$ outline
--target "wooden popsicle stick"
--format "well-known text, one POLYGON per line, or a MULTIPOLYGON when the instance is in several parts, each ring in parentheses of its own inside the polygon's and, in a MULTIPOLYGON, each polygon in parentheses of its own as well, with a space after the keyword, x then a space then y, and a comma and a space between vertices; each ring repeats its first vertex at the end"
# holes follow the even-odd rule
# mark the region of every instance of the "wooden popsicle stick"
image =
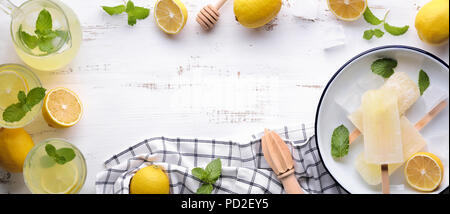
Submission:
POLYGON ((447 106, 447 102, 444 100, 435 107, 419 121, 415 124, 415 128, 418 130, 420 130, 424 127, 434 118, 447 106))
POLYGON ((388 164, 382 164, 381 167, 382 186, 382 193, 385 194, 390 194, 390 186, 389 177, 388 164))
MULTIPOLYGON (((447 102, 444 100, 437 105, 420 120, 415 124, 415 128, 420 131, 423 127, 424 127, 433 119, 443 110, 444 110, 447 105, 447 102)), ((357 129, 355 129, 349 136, 349 144, 350 144, 356 140, 361 134, 361 132, 357 129)))

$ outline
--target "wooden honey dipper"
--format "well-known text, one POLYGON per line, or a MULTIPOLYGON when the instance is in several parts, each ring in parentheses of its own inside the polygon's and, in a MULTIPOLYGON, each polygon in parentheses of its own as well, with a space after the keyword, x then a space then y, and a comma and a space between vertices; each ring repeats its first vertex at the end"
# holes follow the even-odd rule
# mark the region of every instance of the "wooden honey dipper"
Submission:
POLYGON ((201 26, 204 30, 208 30, 212 29, 217 22, 219 18, 220 14, 219 13, 219 9, 224 5, 227 0, 221 0, 215 5, 217 6, 208 5, 203 8, 198 14, 196 20, 201 26))

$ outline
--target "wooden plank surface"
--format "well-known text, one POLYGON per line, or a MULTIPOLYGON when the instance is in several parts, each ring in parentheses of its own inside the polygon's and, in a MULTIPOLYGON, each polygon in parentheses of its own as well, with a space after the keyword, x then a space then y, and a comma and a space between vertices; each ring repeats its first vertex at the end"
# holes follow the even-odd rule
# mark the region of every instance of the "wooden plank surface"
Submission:
MULTIPOLYGON (((395 1, 383 0, 369 0, 369 4, 377 15, 382 14, 386 8, 390 9, 389 24, 401 26, 407 24, 412 27, 405 35, 397 37, 387 34, 382 38, 369 41, 362 39, 363 31, 373 28, 362 19, 348 23, 339 21, 328 11, 325 0, 319 0, 318 17, 311 21, 293 16, 292 5, 295 0, 284 0, 281 12, 273 22, 257 30, 245 29, 234 20, 232 0, 222 7, 220 20, 213 31, 205 33, 195 21, 196 14, 202 7, 216 0, 183 0, 189 12, 188 22, 182 32, 175 36, 167 36, 158 29, 153 18, 153 6, 156 0, 134 0, 136 5, 151 8, 150 16, 133 27, 127 26, 126 15, 110 16, 101 10, 100 5, 113 6, 124 2, 120 0, 62 0, 78 14, 83 30, 83 43, 78 55, 68 68, 57 72, 37 72, 45 87, 49 89, 59 86, 70 88, 79 94, 85 110, 82 120, 74 127, 64 130, 53 129, 47 126, 41 116, 25 128, 32 136, 36 143, 50 137, 66 138, 80 148, 88 162, 88 177, 81 193, 95 193, 95 175, 103 169, 102 162, 112 155, 147 138, 158 136, 229 140, 248 143, 251 135, 269 128, 313 122, 318 101, 325 85, 338 68, 358 53, 377 46, 395 44, 414 46, 427 50, 449 63, 449 46, 435 47, 426 45, 418 39, 414 26, 414 17, 418 10, 426 1, 422 0, 395 1), (327 50, 323 48, 331 29, 340 26, 344 30, 346 45, 327 50)), ((0 13, 0 63, 22 63, 14 51, 9 32, 9 16, 0 13)), ((0 170, 0 193, 28 193, 21 174, 11 174, 0 170)), ((12 0, 18 4, 24 0, 12 0)))

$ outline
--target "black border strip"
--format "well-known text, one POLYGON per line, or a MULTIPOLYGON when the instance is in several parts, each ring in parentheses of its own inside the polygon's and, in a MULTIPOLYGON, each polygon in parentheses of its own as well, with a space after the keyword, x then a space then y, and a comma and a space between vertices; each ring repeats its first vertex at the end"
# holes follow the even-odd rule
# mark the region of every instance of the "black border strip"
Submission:
MULTIPOLYGON (((449 65, 445 63, 442 59, 427 51, 415 47, 400 45, 385 45, 387 46, 382 46, 370 49, 359 54, 354 57, 348 61, 342 66, 336 72, 331 78, 325 87, 320 98, 316 111, 315 126, 315 136, 317 145, 319 145, 317 135, 317 124, 321 105, 328 88, 334 80, 348 65, 361 57, 373 52, 380 50, 389 49, 406 49, 418 52, 426 55, 434 59, 449 69, 449 65)), ((317 146, 318 153, 323 163, 324 167, 330 174, 334 181, 340 185, 346 192, 352 194, 348 190, 343 187, 330 172, 327 167, 323 160, 322 155, 320 150, 320 146, 317 146)), ((440 192, 441 193, 449 190, 449 186, 440 192)))

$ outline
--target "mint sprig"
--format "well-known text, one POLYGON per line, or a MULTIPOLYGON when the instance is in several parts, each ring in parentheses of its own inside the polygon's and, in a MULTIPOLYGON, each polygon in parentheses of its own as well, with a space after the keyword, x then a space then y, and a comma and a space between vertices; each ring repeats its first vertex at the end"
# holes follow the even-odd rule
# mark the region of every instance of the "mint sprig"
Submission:
POLYGON ((220 158, 217 158, 209 163, 206 167, 205 169, 198 167, 191 170, 192 174, 203 182, 202 186, 198 188, 196 193, 199 194, 209 194, 212 192, 213 188, 213 184, 217 181, 221 174, 222 170, 222 166, 220 158))
POLYGON ((45 96, 45 91, 47 90, 41 87, 36 87, 29 91, 27 95, 25 95, 25 92, 21 91, 18 94, 18 101, 20 102, 11 105, 6 108, 2 115, 4 121, 9 122, 16 122, 21 120, 26 114, 28 112, 36 105, 41 102, 41 101, 45 96))
POLYGON ((419 74, 418 83, 421 97, 423 94, 429 86, 430 85, 430 81, 429 77, 425 71, 421 70, 420 70, 419 74))
MULTIPOLYGON (((392 26, 385 21, 387 17, 389 10, 385 15, 385 17, 381 20, 373 14, 371 10, 367 7, 363 15, 366 22, 370 23, 369 24, 377 26, 382 24, 384 28, 384 30, 392 35, 397 36, 402 35, 408 31, 409 27, 408 25, 401 27, 392 26)), ((371 29, 364 31, 363 38, 367 40, 369 40, 373 38, 373 36, 377 36, 375 37, 380 38, 385 34, 382 30, 377 28, 378 29, 371 29)))
POLYGON ((387 58, 383 58, 377 60, 372 63, 371 68, 372 72, 381 76, 384 78, 389 78, 394 72, 394 68, 396 68, 398 63, 397 62, 395 59, 387 58))
POLYGON ((63 42, 67 39, 68 34, 67 32, 58 30, 54 31, 52 25, 53 25, 52 18, 50 12, 43 8, 40 12, 36 21, 35 35, 32 35, 26 32, 22 29, 22 25, 19 26, 19 31, 18 33, 20 38, 23 42, 29 49, 33 49, 38 47, 40 51, 44 52, 49 53, 55 50, 56 48, 54 45, 53 41, 56 37, 60 37, 63 42))
POLYGON ((331 153, 334 158, 338 158, 343 157, 348 154, 349 148, 349 132, 347 128, 343 125, 339 125, 333 132, 331 140, 331 153))
POLYGON ((142 20, 148 17, 150 13, 150 10, 146 8, 142 7, 135 6, 133 2, 131 0, 129 1, 128 1, 126 5, 119 5, 114 7, 102 6, 103 10, 110 15, 116 15, 121 14, 125 12, 128 14, 128 23, 130 26, 134 26, 137 22, 137 20, 142 20))
POLYGON ((57 163, 61 165, 62 165, 73 160, 74 159, 76 155, 73 149, 71 148, 63 148, 57 149, 51 144, 46 144, 45 149, 47 155, 57 163))

